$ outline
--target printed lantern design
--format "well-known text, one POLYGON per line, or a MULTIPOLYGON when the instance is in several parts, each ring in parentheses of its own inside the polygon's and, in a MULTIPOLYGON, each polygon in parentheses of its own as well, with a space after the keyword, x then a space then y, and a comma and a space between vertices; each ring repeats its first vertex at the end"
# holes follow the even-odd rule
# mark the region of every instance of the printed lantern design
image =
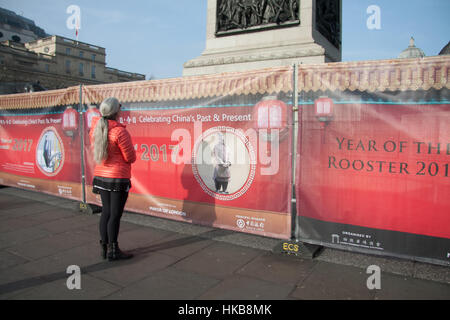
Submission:
POLYGON ((74 110, 70 105, 65 111, 63 115, 63 120, 62 127, 65 134, 70 137, 74 137, 75 133, 78 129, 78 114, 76 110, 74 110))
POLYGON ((320 122, 327 122, 331 120, 333 116, 333 108, 334 104, 332 99, 327 97, 321 97, 317 99, 316 99, 314 103, 315 107, 315 112, 316 116, 320 122))
POLYGON ((256 125, 257 129, 283 129, 287 126, 286 119, 286 113, 287 107, 285 103, 279 100, 276 100, 274 96, 270 96, 265 98, 257 104, 255 106, 256 118, 256 125))
POLYGON ((97 108, 96 110, 96 107, 92 105, 90 105, 87 112, 86 113, 86 122, 88 130, 90 130, 92 126, 92 121, 94 117, 101 117, 101 114, 97 108))
POLYGON ((259 132, 260 137, 267 141, 273 142, 276 140, 281 140, 285 138, 288 132, 287 119, 287 106, 283 101, 277 100, 275 96, 267 96, 255 105, 254 110, 255 127, 259 132))
POLYGON ((326 144, 326 137, 325 130, 326 132, 326 127, 333 117, 333 108, 334 104, 332 99, 327 97, 321 97, 317 99, 316 99, 314 103, 315 107, 315 113, 317 118, 320 123, 322 129, 321 132, 321 140, 322 144, 326 144))

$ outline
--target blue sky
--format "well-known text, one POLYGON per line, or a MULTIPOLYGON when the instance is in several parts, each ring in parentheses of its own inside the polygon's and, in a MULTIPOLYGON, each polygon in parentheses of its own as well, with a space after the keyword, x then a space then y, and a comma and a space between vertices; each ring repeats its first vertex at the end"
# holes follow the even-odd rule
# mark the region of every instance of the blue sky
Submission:
MULTIPOLYGON (((183 63, 202 54, 205 47, 207 0, 130 0, 126 1, 86 0, 0 0, 0 7, 6 8, 33 20, 48 33, 75 39, 75 31, 67 28, 66 22, 70 15, 65 12, 70 5, 78 5, 81 10, 81 28, 78 40, 106 48, 106 61, 108 66, 126 71, 142 73, 148 77, 151 75, 158 79, 178 77, 182 74, 183 63)), ((343 0, 343 61, 387 59, 397 57, 400 52, 407 47, 411 36, 415 38, 416 44, 429 56, 437 55, 442 48, 450 41, 450 20, 448 16, 450 9, 450 0, 343 0), (377 5, 381 11, 381 29, 369 30, 366 23, 370 16, 366 11, 370 5, 377 5)))

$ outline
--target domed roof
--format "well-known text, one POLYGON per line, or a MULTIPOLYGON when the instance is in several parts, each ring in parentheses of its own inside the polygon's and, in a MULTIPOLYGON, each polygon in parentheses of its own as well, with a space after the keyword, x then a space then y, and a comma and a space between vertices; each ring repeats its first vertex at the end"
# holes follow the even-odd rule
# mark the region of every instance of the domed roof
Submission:
POLYGON ((440 51, 439 55, 450 55, 450 42, 440 51))
POLYGON ((421 58, 425 57, 425 53, 419 48, 416 47, 414 42, 414 38, 412 37, 411 36, 410 43, 410 44, 408 48, 402 51, 398 57, 399 58, 421 58))
POLYGON ((35 25, 34 21, 27 18, 21 16, 12 11, 0 7, 0 24, 8 25, 11 28, 21 29, 30 31, 38 38, 43 38, 49 36, 43 29, 35 25))

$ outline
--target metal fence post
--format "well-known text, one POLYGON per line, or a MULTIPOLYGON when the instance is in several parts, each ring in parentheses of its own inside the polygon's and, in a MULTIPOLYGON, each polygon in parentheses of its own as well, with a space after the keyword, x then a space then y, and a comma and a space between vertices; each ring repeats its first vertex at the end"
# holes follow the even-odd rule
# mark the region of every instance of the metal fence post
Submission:
POLYGON ((86 204, 86 192, 85 183, 86 185, 85 176, 84 154, 84 126, 83 105, 82 96, 83 98, 82 91, 82 84, 80 84, 79 95, 79 109, 80 131, 80 136, 81 142, 80 146, 81 152, 80 151, 81 163, 81 174, 82 182, 81 180, 82 186, 82 200, 83 204, 86 204))
POLYGON ((291 239, 297 239, 297 227, 296 193, 296 187, 295 189, 296 181, 296 176, 297 154, 298 132, 298 114, 299 110, 298 105, 298 83, 297 85, 298 77, 298 65, 294 63, 293 68, 293 104, 292 113, 293 117, 292 130, 292 180, 291 211, 292 218, 291 221, 292 225, 291 230, 291 239))

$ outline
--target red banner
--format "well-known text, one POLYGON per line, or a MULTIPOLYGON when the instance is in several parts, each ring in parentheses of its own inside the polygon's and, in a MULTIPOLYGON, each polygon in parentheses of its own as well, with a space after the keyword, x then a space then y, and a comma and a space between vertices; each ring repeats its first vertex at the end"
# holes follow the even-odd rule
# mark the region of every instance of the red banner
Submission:
POLYGON ((301 219, 302 229, 309 239, 343 246, 446 260, 450 236, 450 167, 450 121, 449 104, 379 104, 343 103, 335 104, 328 115, 321 114, 323 98, 318 98, 315 103, 303 106, 298 179, 297 191, 299 216, 306 219, 301 219), (412 239, 416 235, 435 239, 433 246, 428 247, 423 239, 417 248, 411 239, 405 246, 406 236, 401 241, 392 238, 400 234, 409 234, 412 239), (333 223, 334 227, 318 223, 318 221, 333 223), (313 228, 317 236, 311 236, 313 228))
POLYGON ((296 187, 298 222, 297 238, 306 242, 352 250, 405 257, 448 265, 450 257, 450 126, 449 76, 450 58, 443 56, 420 59, 404 59, 366 62, 355 62, 309 66, 301 66, 298 71, 299 111, 299 131, 297 156, 296 187))
MULTIPOLYGON (((151 102, 130 102, 122 101, 122 110, 119 120, 126 125, 136 149, 138 160, 132 166, 132 187, 126 206, 127 210, 170 219, 286 239, 291 235, 291 210, 290 206, 291 188, 291 118, 290 99, 285 93, 279 93, 217 97, 211 100, 201 99, 188 99, 176 104, 166 100, 151 102)), ((99 204, 101 199, 91 192, 93 161, 92 150, 87 140, 88 132, 86 131, 86 164, 87 202, 99 204)), ((86 97, 96 97, 95 88, 84 87, 86 97)), ((122 87, 112 95, 128 96, 122 87)), ((151 92, 149 88, 141 87, 139 92, 151 92)), ((191 80, 195 83, 202 83, 202 78, 191 80)), ((91 106, 86 117, 95 110, 91 106)), ((219 88, 213 82, 210 87, 219 88)), ((186 88, 192 84, 185 81, 186 88)), ((225 83, 227 79, 222 77, 221 82, 225 83)), ((169 85, 164 91, 171 90, 169 85)), ((147 84, 152 87, 154 81, 147 84)), ((242 80, 241 86, 247 84, 242 80)))
POLYGON ((0 184, 12 186, 51 194, 66 198, 81 200, 82 196, 81 191, 80 142, 78 127, 78 112, 69 106, 68 108, 64 107, 29 109, 0 110, 0 184))
POLYGON ((450 132, 450 120, 449 105, 442 106, 424 105, 419 106, 409 105, 396 106, 381 105, 341 104, 335 106, 334 118, 324 125, 315 117, 314 106, 307 106, 304 111, 303 132, 308 135, 308 139, 302 139, 300 198, 306 200, 300 202, 302 215, 314 218, 326 217, 327 221, 440 237, 450 238, 450 184, 449 180, 450 132))

